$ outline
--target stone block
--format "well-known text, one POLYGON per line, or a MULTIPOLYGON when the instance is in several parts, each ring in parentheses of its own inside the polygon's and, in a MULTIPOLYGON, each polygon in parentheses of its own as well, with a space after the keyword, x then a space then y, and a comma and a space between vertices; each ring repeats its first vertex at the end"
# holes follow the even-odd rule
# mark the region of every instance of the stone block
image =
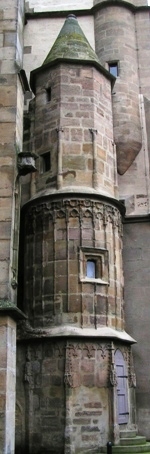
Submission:
MULTIPOLYGON (((15 71, 14 58, 10 59, 8 59, 2 60, 1 67, 1 73, 2 75, 5 74, 3 75, 8 74, 6 75, 14 74, 15 71)), ((13 26, 12 29, 13 30, 14 30, 13 26)))
POLYGON ((6 283, 8 282, 9 270, 9 262, 4 261, 2 262, 1 260, 0 265, 0 283, 6 283))
POLYGON ((57 240, 57 242, 55 246, 55 258, 58 259, 65 260, 66 258, 66 241, 64 240, 57 240))
MULTIPOLYGON (((5 369, 1 369, 0 367, 0 395, 3 394, 5 394, 7 388, 6 387, 6 371, 5 369)), ((6 355, 6 350, 5 353, 6 355)))
POLYGON ((89 154, 93 153, 92 147, 92 143, 84 143, 82 147, 84 153, 89 153, 87 154, 91 153, 89 154))
POLYGON ((95 378, 93 374, 87 374, 85 375, 84 373, 82 380, 83 380, 83 384, 85 387, 92 388, 95 384, 95 378))
MULTIPOLYGON (((14 143, 15 136, 15 132, 14 125, 13 123, 2 123, 0 129, 0 140, 3 144, 4 143, 8 144, 13 142, 14 143)), ((9 104, 9 101, 8 102, 9 104)))
POLYGON ((64 143, 64 141, 62 145, 63 153, 63 154, 67 154, 71 155, 72 154, 74 155, 81 154, 81 146, 80 144, 72 143, 64 143))
POLYGON ((76 313, 80 313, 81 311, 81 295, 79 294, 73 295, 69 294, 69 311, 76 314, 76 313))
POLYGON ((67 280, 65 276, 58 276, 60 277, 56 277, 55 283, 56 293, 58 293, 58 296, 60 291, 60 295, 62 293, 66 293, 67 291, 67 280))
POLYGON ((10 239, 11 227, 11 223, 9 222, 1 222, 0 236, 0 240, 5 240, 10 239))
MULTIPOLYGON (((0 394, 0 415, 4 412, 6 403, 5 395, 0 394)), ((1 421, 0 423, 0 431, 1 429, 1 421)))
POLYGON ((66 261, 63 260, 63 261, 60 260, 56 262, 56 272, 57 276, 66 276, 67 272, 67 265, 66 261))
MULTIPOLYGON (((82 142, 83 138, 83 132, 81 128, 73 128, 75 129, 71 129, 71 140, 76 142, 80 142, 78 143, 82 142)), ((81 167, 80 166, 80 165, 79 163, 77 168, 81 167)))

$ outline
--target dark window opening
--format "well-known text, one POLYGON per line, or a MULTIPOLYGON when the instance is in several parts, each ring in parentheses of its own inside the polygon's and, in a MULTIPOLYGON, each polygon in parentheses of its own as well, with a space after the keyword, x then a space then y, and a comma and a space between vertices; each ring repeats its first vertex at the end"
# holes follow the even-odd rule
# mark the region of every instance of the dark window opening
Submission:
POLYGON ((42 173, 44 173, 50 170, 51 166, 50 152, 47 152, 41 155, 41 169, 42 173))
POLYGON ((47 102, 50 102, 51 100, 51 87, 50 87, 46 89, 46 92, 47 102))
POLYGON ((116 77, 118 77, 118 63, 116 62, 112 62, 114 63, 109 63, 108 66, 109 66, 109 70, 110 74, 111 74, 116 77))

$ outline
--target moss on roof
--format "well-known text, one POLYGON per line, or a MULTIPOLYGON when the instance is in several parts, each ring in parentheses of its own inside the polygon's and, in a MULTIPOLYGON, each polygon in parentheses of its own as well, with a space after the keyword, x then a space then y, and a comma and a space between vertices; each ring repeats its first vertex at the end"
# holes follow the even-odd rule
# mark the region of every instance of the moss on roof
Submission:
POLYGON ((47 65, 49 63, 58 59, 82 60, 89 61, 94 61, 100 63, 98 58, 96 54, 90 45, 81 28, 77 20, 76 15, 70 14, 67 18, 58 36, 46 58, 43 63, 43 65, 47 65))

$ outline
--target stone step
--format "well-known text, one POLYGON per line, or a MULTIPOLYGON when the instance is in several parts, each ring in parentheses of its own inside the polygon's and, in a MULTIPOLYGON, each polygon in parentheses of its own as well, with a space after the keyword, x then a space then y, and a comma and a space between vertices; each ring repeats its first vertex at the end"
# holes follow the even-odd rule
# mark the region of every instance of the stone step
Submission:
POLYGON ((126 431, 120 431, 120 438, 131 438, 136 437, 137 433, 137 431, 135 428, 134 430, 126 431))
POLYGON ((122 438, 120 440, 120 445, 137 445, 141 444, 141 445, 146 443, 146 437, 142 436, 135 436, 137 437, 129 438, 131 437, 127 438, 128 437, 122 438))
MULTIPOLYGON (((139 454, 144 454, 145 452, 144 450, 144 452, 142 451, 135 451, 139 454)), ((118 450, 117 454, 122 454, 122 451, 119 452, 118 450)), ((146 451, 146 452, 146 454, 150 454, 150 451, 146 451)), ((132 451, 131 451, 126 454, 132 454, 132 451)), ((106 451, 105 451, 106 453, 108 452, 106 451)), ((112 453, 114 452, 113 450, 112 453)))
POLYGON ((117 446, 113 446, 112 449, 113 454, 123 454, 142 453, 148 453, 150 450, 150 443, 146 442, 146 443, 138 445, 138 443, 136 446, 136 442, 134 445, 121 446, 119 445, 117 446))

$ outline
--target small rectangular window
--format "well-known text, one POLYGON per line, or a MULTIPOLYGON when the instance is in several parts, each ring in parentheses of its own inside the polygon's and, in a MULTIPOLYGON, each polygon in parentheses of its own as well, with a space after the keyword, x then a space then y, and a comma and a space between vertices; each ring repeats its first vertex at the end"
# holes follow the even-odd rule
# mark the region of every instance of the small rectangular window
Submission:
POLYGON ((86 263, 86 277, 92 278, 95 279, 96 277, 96 264, 95 260, 92 260, 88 259, 86 263))
POLYGON ((43 173, 47 172, 51 169, 51 165, 50 152, 45 152, 47 153, 43 153, 40 158, 41 160, 41 173, 43 173))
POLYGON ((46 90, 46 98, 47 102, 50 102, 51 100, 51 87, 48 87, 46 90))
POLYGON ((80 263, 79 265, 80 273, 80 281, 85 282, 95 282, 101 284, 108 284, 109 277, 108 264, 108 250, 100 248, 96 248, 84 247, 80 249, 79 259, 80 263))
POLYGON ((112 63, 108 63, 109 70, 110 74, 111 74, 116 77, 118 77, 118 62, 110 62, 112 63))

